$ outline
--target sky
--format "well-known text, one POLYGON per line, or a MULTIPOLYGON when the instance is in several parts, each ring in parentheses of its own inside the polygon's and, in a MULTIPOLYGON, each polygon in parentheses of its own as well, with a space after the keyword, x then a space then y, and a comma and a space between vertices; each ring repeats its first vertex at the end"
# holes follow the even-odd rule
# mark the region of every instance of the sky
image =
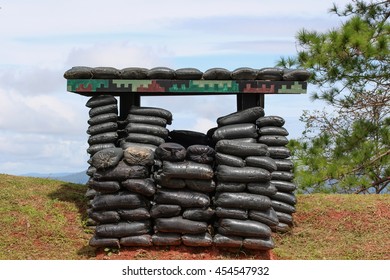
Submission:
MULTIPOLYGON (((150 68, 164 66, 174 69, 194 67, 202 71, 215 67, 223 67, 232 71, 240 67, 251 67, 257 69, 274 66, 280 57, 294 56, 297 51, 295 35, 302 28, 323 32, 340 25, 341 19, 327 12, 334 2, 342 8, 349 0, 322 1, 302 0, 296 1, 286 0, 272 1, 250 0, 199 0, 195 1, 175 0, 151 0, 147 1, 121 0, 102 1, 96 0, 0 0, 0 173, 19 175, 34 172, 40 173, 79 172, 87 169, 88 109, 85 104, 89 98, 66 91, 66 81, 63 77, 64 72, 74 66, 106 66, 121 69, 127 67, 141 67, 150 68)), ((181 129, 205 132, 216 125, 216 118, 236 111, 235 96, 147 97, 141 99, 141 106, 153 106, 171 110, 174 120, 168 130, 181 129)), ((291 139, 300 137, 305 125, 298 120, 304 110, 323 108, 323 104, 310 102, 310 94, 314 89, 309 83, 308 94, 265 96, 265 114, 284 117, 291 139)))

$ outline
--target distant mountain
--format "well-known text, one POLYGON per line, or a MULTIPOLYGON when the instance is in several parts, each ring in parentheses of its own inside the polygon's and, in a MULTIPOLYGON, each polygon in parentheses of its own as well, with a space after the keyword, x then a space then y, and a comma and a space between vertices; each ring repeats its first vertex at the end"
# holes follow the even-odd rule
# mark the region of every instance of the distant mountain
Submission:
POLYGON ((23 174, 22 176, 36 177, 41 178, 47 178, 78 184, 86 184, 90 176, 86 175, 86 171, 81 171, 83 172, 71 173, 50 173, 46 174, 40 173, 31 173, 23 174))

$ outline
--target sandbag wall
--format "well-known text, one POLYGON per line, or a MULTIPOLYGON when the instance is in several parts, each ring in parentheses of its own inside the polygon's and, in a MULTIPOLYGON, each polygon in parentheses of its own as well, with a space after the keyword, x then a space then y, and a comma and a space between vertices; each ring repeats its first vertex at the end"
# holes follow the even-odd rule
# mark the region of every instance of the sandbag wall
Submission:
MULTIPOLYGON (((88 142, 89 146, 87 150, 88 154, 92 157, 98 151, 108 148, 114 148, 118 137, 117 130, 118 132, 118 109, 117 100, 114 96, 106 95, 96 96, 89 99, 86 104, 89 109, 89 116, 87 134, 89 135, 88 142)), ((88 199, 92 200, 98 192, 88 184, 89 187, 85 195, 88 199)), ((91 177, 96 172, 96 168, 93 166, 90 158, 88 162, 90 165, 87 171, 87 175, 91 177)), ((95 226, 98 222, 92 218, 88 220, 88 226, 95 226)), ((90 205, 88 205, 88 213, 91 213, 90 205)))
POLYGON ((211 198, 209 194, 214 192, 215 188, 215 184, 213 180, 214 174, 212 164, 214 161, 214 149, 208 146, 202 145, 192 145, 187 148, 177 143, 166 143, 159 146, 156 150, 156 158, 161 161, 161 168, 155 173, 155 179, 159 188, 154 198, 154 204, 151 210, 151 215, 154 220, 154 228, 153 243, 156 245, 179 245, 182 243, 188 246, 212 246, 212 238, 208 230, 209 221, 213 218, 214 211, 210 208, 211 198))
POLYGON ((268 146, 270 157, 274 159, 276 166, 276 170, 272 170, 270 183, 275 186, 277 192, 271 195, 272 206, 276 212, 279 222, 278 224, 273 226, 273 231, 284 232, 288 232, 293 225, 293 219, 292 215, 295 211, 296 198, 294 192, 297 186, 293 183, 294 175, 292 171, 293 167, 293 162, 289 159, 290 155, 290 150, 285 146, 289 143, 287 137, 289 133, 283 126, 285 122, 284 119, 278 116, 265 116, 258 119, 256 123, 259 129, 259 136, 258 141, 268 146))
POLYGON ((159 108, 132 106, 125 121, 118 121, 117 100, 112 96, 101 95, 89 99, 86 105, 90 109, 88 151, 91 156, 87 173, 90 177, 86 196, 90 199, 88 214, 96 226, 94 235, 90 242, 91 246, 102 247, 171 245, 232 247, 265 250, 274 248, 271 231, 288 231, 293 224, 292 217, 296 203, 290 154, 286 146, 288 142, 283 119, 275 116, 265 116, 263 108, 255 107, 217 118, 218 127, 211 129, 207 134, 191 131, 169 131, 166 126, 172 123, 172 115, 169 111, 159 108))
POLYGON ((271 200, 266 194, 271 194, 270 187, 271 173, 275 164, 273 159, 269 157, 268 145, 257 143, 258 131, 256 124, 256 120, 264 116, 263 108, 255 107, 222 117, 217 120, 218 128, 214 131, 212 138, 215 144, 216 156, 216 175, 217 185, 215 197, 216 215, 218 219, 215 225, 217 231, 213 241, 217 246, 230 247, 242 247, 252 249, 266 250, 274 248, 274 243, 271 237, 271 226, 278 225, 278 220, 276 214, 271 205, 271 200))

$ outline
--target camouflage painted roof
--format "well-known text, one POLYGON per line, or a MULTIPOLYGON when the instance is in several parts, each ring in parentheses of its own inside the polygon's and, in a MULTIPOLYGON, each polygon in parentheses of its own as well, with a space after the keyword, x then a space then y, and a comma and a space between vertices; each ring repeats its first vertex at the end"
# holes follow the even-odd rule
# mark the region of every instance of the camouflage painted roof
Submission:
POLYGON ((212 68, 204 72, 194 68, 183 68, 175 70, 165 67, 158 67, 150 69, 135 67, 124 68, 120 70, 112 67, 92 67, 78 66, 70 69, 63 74, 67 81, 67 91, 85 95, 92 95, 108 93, 112 94, 133 93, 138 93, 144 95, 154 95, 217 94, 236 94, 240 93, 251 94, 299 94, 306 93, 307 87, 307 81, 311 73, 303 69, 264 68, 260 69, 256 69, 245 67, 238 68, 232 71, 222 68, 212 68))

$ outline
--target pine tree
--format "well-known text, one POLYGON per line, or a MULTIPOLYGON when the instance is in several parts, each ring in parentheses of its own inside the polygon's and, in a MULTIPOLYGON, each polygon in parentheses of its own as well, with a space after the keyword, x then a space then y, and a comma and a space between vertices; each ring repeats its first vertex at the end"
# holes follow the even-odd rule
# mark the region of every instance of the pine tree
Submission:
POLYGON ((370 192, 381 193, 388 191, 390 187, 390 59, 389 43, 390 27, 389 21, 390 13, 390 1, 353 1, 341 10, 335 4, 329 11, 344 19, 341 26, 323 33, 302 29, 296 36, 299 49, 297 57, 283 58, 278 62, 278 66, 290 67, 295 66, 302 67, 312 72, 310 83, 316 85, 319 91, 312 93, 312 99, 324 101, 327 106, 321 111, 304 111, 300 119, 306 124, 302 139, 289 141, 296 167, 297 182, 302 191, 323 191, 353 193, 366 193, 370 192))

